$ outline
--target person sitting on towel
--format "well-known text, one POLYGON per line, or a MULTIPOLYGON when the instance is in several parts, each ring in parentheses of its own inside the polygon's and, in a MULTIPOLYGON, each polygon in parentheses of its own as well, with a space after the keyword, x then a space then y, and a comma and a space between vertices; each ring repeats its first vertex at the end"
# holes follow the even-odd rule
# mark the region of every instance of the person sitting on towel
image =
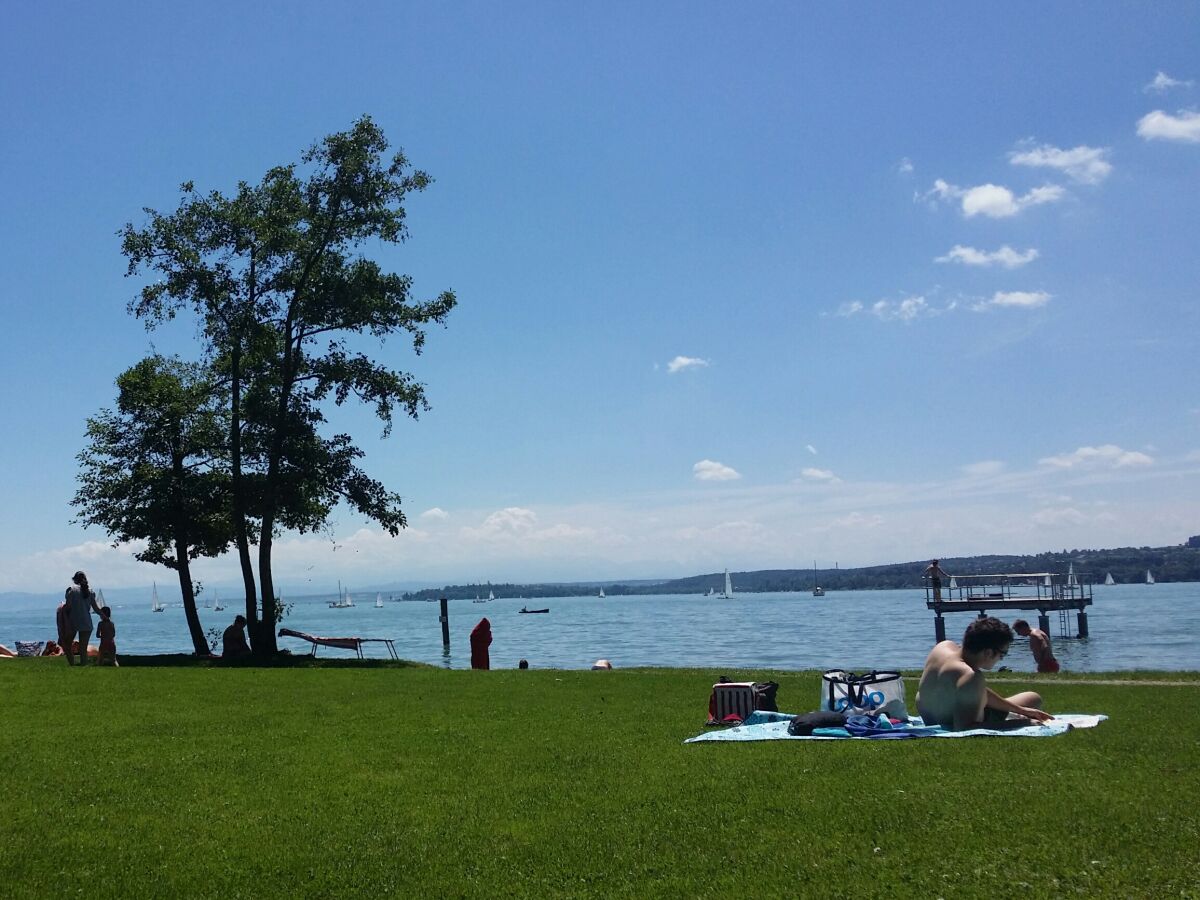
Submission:
POLYGON ((1054 718, 1041 709, 1042 697, 1031 690, 1004 698, 986 686, 984 672, 998 665, 1008 652, 1013 639, 1012 632, 1007 624, 993 617, 980 617, 967 627, 961 646, 950 640, 939 642, 928 655, 918 687, 917 709, 926 725, 939 725, 949 730, 967 730, 981 728, 999 730, 1026 726, 1033 722, 1043 722, 1054 718))
POLYGON ((248 621, 240 614, 235 617, 234 622, 223 631, 222 659, 233 659, 248 656, 252 653, 245 634, 245 627, 248 621))

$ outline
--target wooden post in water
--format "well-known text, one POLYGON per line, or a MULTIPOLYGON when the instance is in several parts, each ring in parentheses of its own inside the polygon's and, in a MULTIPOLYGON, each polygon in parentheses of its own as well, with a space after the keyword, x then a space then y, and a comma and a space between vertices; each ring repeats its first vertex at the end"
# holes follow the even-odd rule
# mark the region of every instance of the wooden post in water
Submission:
POLYGON ((939 643, 946 640, 945 623, 943 616, 939 614, 940 615, 935 616, 935 643, 939 643))
POLYGON ((1081 610, 1077 613, 1078 633, 1078 638, 1085 638, 1089 637, 1087 613, 1081 610))
POLYGON ((1050 630, 1050 621, 1049 616, 1045 612, 1039 611, 1038 622, 1038 628, 1049 636, 1050 630))
POLYGON ((439 599, 440 609, 440 614, 439 619, 441 627, 444 651, 449 651, 450 647, 450 643, 448 617, 448 599, 444 596, 439 599))

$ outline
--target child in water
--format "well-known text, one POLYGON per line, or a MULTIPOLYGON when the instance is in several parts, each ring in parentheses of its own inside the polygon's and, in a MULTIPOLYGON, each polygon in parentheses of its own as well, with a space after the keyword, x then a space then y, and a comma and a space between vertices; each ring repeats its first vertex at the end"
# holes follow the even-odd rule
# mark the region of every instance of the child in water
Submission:
POLYGON ((116 632, 115 625, 112 620, 110 607, 106 606, 101 609, 101 619, 97 630, 100 641, 98 661, 100 665, 119 666, 116 656, 115 636, 116 632))

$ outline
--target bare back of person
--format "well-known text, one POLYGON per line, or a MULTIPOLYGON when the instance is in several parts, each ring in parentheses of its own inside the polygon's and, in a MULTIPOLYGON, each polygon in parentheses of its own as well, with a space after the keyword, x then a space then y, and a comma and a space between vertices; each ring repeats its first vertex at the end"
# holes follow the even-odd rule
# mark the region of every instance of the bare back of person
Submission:
POLYGON ((918 688, 917 701, 918 713, 927 725, 938 725, 951 730, 961 729, 982 721, 986 695, 983 675, 964 661, 960 644, 948 640, 937 643, 927 658, 918 688))
POLYGON ((1012 641, 1012 632, 1006 624, 992 617, 981 616, 967 628, 961 645, 952 641, 939 641, 927 658, 918 688, 917 708, 924 722, 951 730, 964 730, 980 728, 1003 730, 1026 726, 1031 721, 1047 721, 1053 717, 1041 710, 1042 698, 1036 692, 1022 692, 1006 699, 987 687, 984 672, 993 668, 1006 656, 1012 641))

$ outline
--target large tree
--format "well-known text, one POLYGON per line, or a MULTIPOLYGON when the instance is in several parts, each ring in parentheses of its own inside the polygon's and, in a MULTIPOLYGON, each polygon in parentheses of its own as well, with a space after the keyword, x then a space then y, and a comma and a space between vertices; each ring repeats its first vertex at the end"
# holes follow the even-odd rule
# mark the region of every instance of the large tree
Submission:
POLYGON ((411 168, 401 152, 387 157, 388 142, 368 116, 346 131, 329 135, 304 154, 300 163, 272 168, 256 186, 242 182, 234 195, 201 194, 185 182, 179 207, 167 215, 147 209, 148 223, 121 230, 129 274, 156 274, 131 303, 131 310, 152 328, 185 308, 196 312, 212 359, 220 361, 229 374, 229 450, 232 527, 242 569, 255 652, 274 653, 276 608, 272 553, 274 537, 284 528, 304 530, 323 526, 334 503, 341 499, 394 534, 406 524, 398 496, 367 476, 355 462, 362 456, 348 435, 321 436, 325 405, 355 398, 372 405, 388 435, 397 408, 413 418, 428 407, 423 386, 409 374, 391 369, 346 343, 360 334, 382 339, 399 332, 410 334, 414 351, 420 354, 428 324, 442 324, 457 301, 450 290, 426 301, 413 300, 411 277, 387 272, 358 252, 367 241, 396 245, 407 238, 404 198, 430 184, 429 175, 411 168), (257 598, 250 542, 258 536, 257 598))
POLYGON ((227 550, 231 537, 226 463, 227 411, 221 386, 200 366, 152 355, 118 376, 117 406, 88 420, 87 444, 80 454, 79 486, 73 502, 81 522, 102 527, 119 542, 146 542, 135 555, 139 560, 166 566, 177 571, 190 635, 197 655, 209 652, 198 616, 189 562, 199 556, 216 556, 227 550))

